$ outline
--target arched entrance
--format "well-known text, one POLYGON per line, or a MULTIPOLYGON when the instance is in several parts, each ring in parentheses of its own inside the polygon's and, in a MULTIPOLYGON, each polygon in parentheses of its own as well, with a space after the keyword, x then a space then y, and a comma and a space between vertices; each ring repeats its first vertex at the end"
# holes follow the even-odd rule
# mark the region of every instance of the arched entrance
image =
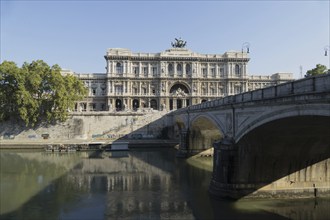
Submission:
POLYGON ((122 100, 120 99, 116 99, 116 103, 115 101, 116 105, 116 109, 117 111, 121 111, 122 109, 122 100))
POLYGON ((206 99, 202 99, 201 103, 208 101, 206 99))
POLYGON ((140 102, 139 104, 139 100, 135 99, 132 101, 133 110, 135 111, 139 108, 140 102))
POLYGON ((150 107, 155 110, 159 109, 158 108, 157 105, 157 101, 155 99, 151 99, 153 100, 150 100, 150 107))
POLYGON ((169 102, 170 106, 170 110, 176 110, 174 109, 184 108, 188 106, 189 106, 190 102, 189 101, 189 91, 186 85, 179 83, 177 83, 172 86, 170 90, 170 98, 169 102))

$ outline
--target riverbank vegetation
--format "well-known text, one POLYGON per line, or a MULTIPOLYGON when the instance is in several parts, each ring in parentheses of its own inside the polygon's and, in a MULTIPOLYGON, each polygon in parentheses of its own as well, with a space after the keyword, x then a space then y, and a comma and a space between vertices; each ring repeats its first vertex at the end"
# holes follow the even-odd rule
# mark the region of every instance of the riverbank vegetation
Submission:
POLYGON ((52 123, 66 120, 70 111, 74 109, 75 102, 83 99, 87 94, 87 90, 83 83, 78 78, 73 75, 62 75, 60 66, 56 64, 50 67, 48 64, 41 60, 37 60, 30 63, 25 62, 22 67, 18 67, 13 61, 5 61, 0 64, 0 122, 8 120, 13 120, 23 121, 27 127, 33 127, 41 123, 52 123))

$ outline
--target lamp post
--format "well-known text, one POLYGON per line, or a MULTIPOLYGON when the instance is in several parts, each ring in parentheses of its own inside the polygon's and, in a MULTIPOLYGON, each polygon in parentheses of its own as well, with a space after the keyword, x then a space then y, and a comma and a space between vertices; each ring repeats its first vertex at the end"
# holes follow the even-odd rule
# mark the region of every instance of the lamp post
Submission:
POLYGON ((325 54, 323 55, 325 56, 329 55, 328 54, 329 49, 330 51, 330 46, 328 45, 324 47, 325 54))
POLYGON ((246 52, 249 53, 250 51, 249 52, 250 44, 249 42, 244 42, 242 45, 242 52, 243 54, 245 48, 246 50, 246 52))

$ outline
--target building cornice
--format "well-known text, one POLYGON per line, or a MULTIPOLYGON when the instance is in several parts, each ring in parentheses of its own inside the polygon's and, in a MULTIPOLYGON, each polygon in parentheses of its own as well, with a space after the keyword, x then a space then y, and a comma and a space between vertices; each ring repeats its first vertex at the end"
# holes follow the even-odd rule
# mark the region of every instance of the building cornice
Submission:
POLYGON ((144 56, 146 57, 125 56, 121 56, 107 55, 103 57, 107 60, 111 60, 130 61, 155 61, 159 62, 164 61, 178 61, 197 62, 243 62, 247 62, 251 59, 249 58, 213 58, 193 57, 152 57, 144 56))

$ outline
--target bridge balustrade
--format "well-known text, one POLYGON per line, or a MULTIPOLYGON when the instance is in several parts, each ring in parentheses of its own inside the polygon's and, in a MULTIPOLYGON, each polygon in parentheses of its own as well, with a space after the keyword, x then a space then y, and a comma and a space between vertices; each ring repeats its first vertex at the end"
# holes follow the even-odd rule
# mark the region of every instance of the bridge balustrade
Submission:
POLYGON ((325 76, 320 77, 316 77, 314 80, 314 81, 315 86, 314 84, 315 91, 323 91, 330 90, 329 86, 330 84, 330 73, 326 74, 323 75, 325 76), (326 77, 327 76, 329 77, 326 77))
POLYGON ((276 89, 278 88, 274 87, 271 87, 263 89, 263 98, 271 98, 276 97, 276 89))
POLYGON ((315 91, 314 90, 314 80, 306 80, 304 81, 298 81, 293 85, 294 87, 292 89, 294 93, 295 94, 311 92, 315 91))
MULTIPOLYGON (((255 101, 274 98, 279 97, 289 96, 291 95, 318 92, 322 92, 329 91, 330 89, 328 85, 330 84, 330 74, 322 74, 324 75, 314 77, 306 78, 286 83, 280 84, 275 86, 251 91, 231 96, 228 96, 214 100, 201 103, 193 106, 189 106, 189 110, 198 110, 207 108, 211 108, 223 105, 228 105, 228 104, 244 102, 255 101)), ((175 111, 180 114, 180 109, 175 111)))

